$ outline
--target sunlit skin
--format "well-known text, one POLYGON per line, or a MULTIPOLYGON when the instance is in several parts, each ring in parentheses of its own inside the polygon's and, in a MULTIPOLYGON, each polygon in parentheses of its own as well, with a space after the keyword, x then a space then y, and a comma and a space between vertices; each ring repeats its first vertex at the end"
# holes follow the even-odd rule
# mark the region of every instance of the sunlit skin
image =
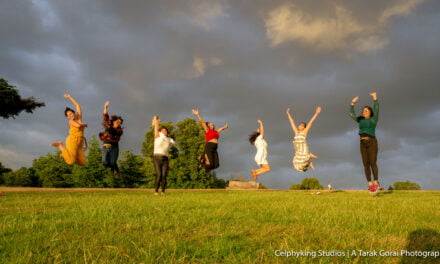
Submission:
MULTIPOLYGON (((371 118, 371 114, 370 110, 366 107, 364 107, 362 111, 362 116, 366 119, 367 119, 371 118)), ((353 98, 351 104, 353 106, 355 105, 359 98, 359 96, 357 96, 353 98)), ((371 93, 370 92, 370 96, 372 96, 373 100, 377 101, 377 93, 375 92, 371 93)), ((369 186, 372 186, 374 182, 370 181, 368 183, 369 186)), ((380 186, 378 181, 377 182, 375 179, 374 184, 380 186)))
MULTIPOLYGON (((271 171, 269 164, 260 164, 258 165, 262 168, 255 170, 251 170, 251 175, 255 182, 256 181, 257 181, 259 175, 271 171)), ((257 120, 257 123, 261 126, 255 131, 257 132, 264 136, 264 128, 263 124, 261 120, 257 120)))
MULTIPOLYGON (((71 127, 84 128, 88 126, 86 123, 82 123, 82 111, 80 106, 74 98, 69 94, 64 94, 64 97, 68 99, 73 103, 76 108, 76 113, 72 111, 67 111, 66 113, 66 117, 68 120, 69 128, 71 127)), ((60 142, 54 142, 50 145, 57 147, 62 151, 66 148, 63 146, 63 142, 59 141, 60 142)))

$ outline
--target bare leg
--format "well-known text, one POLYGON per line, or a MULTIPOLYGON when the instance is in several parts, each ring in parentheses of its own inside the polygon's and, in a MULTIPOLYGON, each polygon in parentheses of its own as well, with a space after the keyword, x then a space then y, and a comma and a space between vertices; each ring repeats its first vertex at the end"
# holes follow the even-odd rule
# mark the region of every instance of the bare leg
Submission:
POLYGON ((209 166, 210 164, 210 162, 207 154, 205 154, 205 164, 209 166))
POLYGON ((314 172, 315 170, 315 166, 314 168, 313 162, 309 162, 309 166, 314 172))
POLYGON ((249 172, 251 172, 251 176, 255 182, 257 178, 256 170, 252 170, 249 172))
POLYGON ((271 169, 269 165, 270 164, 260 164, 260 166, 261 168, 257 170, 255 170, 256 177, 257 179, 258 175, 260 175, 268 172, 272 170, 271 169))
POLYGON ((310 158, 316 159, 319 157, 311 153, 309 154, 310 158))

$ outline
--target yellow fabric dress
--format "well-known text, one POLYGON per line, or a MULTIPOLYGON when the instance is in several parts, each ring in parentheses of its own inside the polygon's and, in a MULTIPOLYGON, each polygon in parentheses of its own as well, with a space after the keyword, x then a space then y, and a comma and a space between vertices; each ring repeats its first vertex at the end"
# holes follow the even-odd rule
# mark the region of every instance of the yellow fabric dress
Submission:
POLYGON ((71 165, 75 163, 82 166, 86 164, 86 158, 84 153, 85 149, 83 146, 85 142, 84 133, 84 127, 78 128, 79 127, 70 126, 69 135, 66 140, 65 148, 62 149, 62 156, 67 164, 71 165))

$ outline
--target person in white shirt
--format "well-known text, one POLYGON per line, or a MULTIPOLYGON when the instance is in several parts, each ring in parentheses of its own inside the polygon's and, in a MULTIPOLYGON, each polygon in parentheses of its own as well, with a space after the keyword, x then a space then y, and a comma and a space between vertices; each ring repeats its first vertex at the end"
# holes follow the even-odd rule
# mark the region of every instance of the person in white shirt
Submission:
POLYGON ((165 193, 167 173, 169 168, 169 160, 168 156, 171 145, 175 144, 174 140, 168 136, 168 130, 164 127, 160 128, 159 124, 160 120, 159 116, 154 116, 152 122, 154 129, 154 134, 155 138, 154 143, 154 152, 153 159, 154 165, 156 172, 155 195, 159 195, 159 187, 163 188, 161 194, 164 195, 165 193))
POLYGON ((267 143, 264 138, 264 128, 263 124, 261 120, 257 120, 257 124, 258 122, 260 126, 260 128, 250 135, 249 138, 250 143, 256 147, 257 148, 257 152, 255 157, 255 161, 260 168, 256 170, 251 170, 251 175, 255 182, 256 181, 257 181, 258 176, 271 170, 267 160, 267 143))

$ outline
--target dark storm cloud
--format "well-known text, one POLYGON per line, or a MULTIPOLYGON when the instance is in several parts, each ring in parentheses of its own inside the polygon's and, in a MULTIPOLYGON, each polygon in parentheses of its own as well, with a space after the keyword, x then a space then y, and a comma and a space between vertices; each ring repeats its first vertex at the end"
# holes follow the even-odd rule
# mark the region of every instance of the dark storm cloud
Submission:
POLYGON ((48 105, 32 115, 23 115, 14 120, 1 120, 0 159, 5 165, 15 168, 30 165, 31 160, 53 150, 49 145, 52 140, 61 140, 67 135, 67 126, 62 111, 70 103, 61 96, 68 92, 82 104, 89 127, 86 131, 87 138, 100 131, 100 114, 104 101, 111 100, 110 112, 122 115, 126 129, 120 147, 140 153, 140 145, 153 115, 160 115, 163 121, 176 122, 191 116, 191 108, 199 108, 203 117, 219 126, 229 122, 230 130, 223 132, 220 147, 221 165, 216 174, 225 178, 237 173, 246 175, 255 166, 253 159, 256 149, 247 142, 247 137, 257 126, 256 120, 261 118, 266 126, 272 172, 260 178, 263 183, 272 188, 286 188, 307 176, 318 177, 323 184, 330 182, 337 188, 364 188, 365 184, 358 146, 357 124, 348 117, 348 105, 353 96, 361 96, 357 108, 373 103, 368 93, 378 91, 381 108, 378 130, 379 146, 379 166, 384 185, 399 180, 413 179, 425 188, 440 188, 440 183, 432 171, 438 171, 439 154, 434 147, 439 145, 439 98, 438 80, 440 5, 434 1, 294 1, 167 1, 155 1, 6 1, 0 4, 0 33, 6 37, 0 43, 0 71, 2 76, 18 87, 24 96, 34 96, 48 105), (320 157, 316 162, 317 171, 301 174, 294 171, 290 164, 293 156, 292 132, 285 113, 286 108, 291 107, 296 122, 309 120, 319 104, 324 110, 316 121, 308 138, 311 151, 320 157))

